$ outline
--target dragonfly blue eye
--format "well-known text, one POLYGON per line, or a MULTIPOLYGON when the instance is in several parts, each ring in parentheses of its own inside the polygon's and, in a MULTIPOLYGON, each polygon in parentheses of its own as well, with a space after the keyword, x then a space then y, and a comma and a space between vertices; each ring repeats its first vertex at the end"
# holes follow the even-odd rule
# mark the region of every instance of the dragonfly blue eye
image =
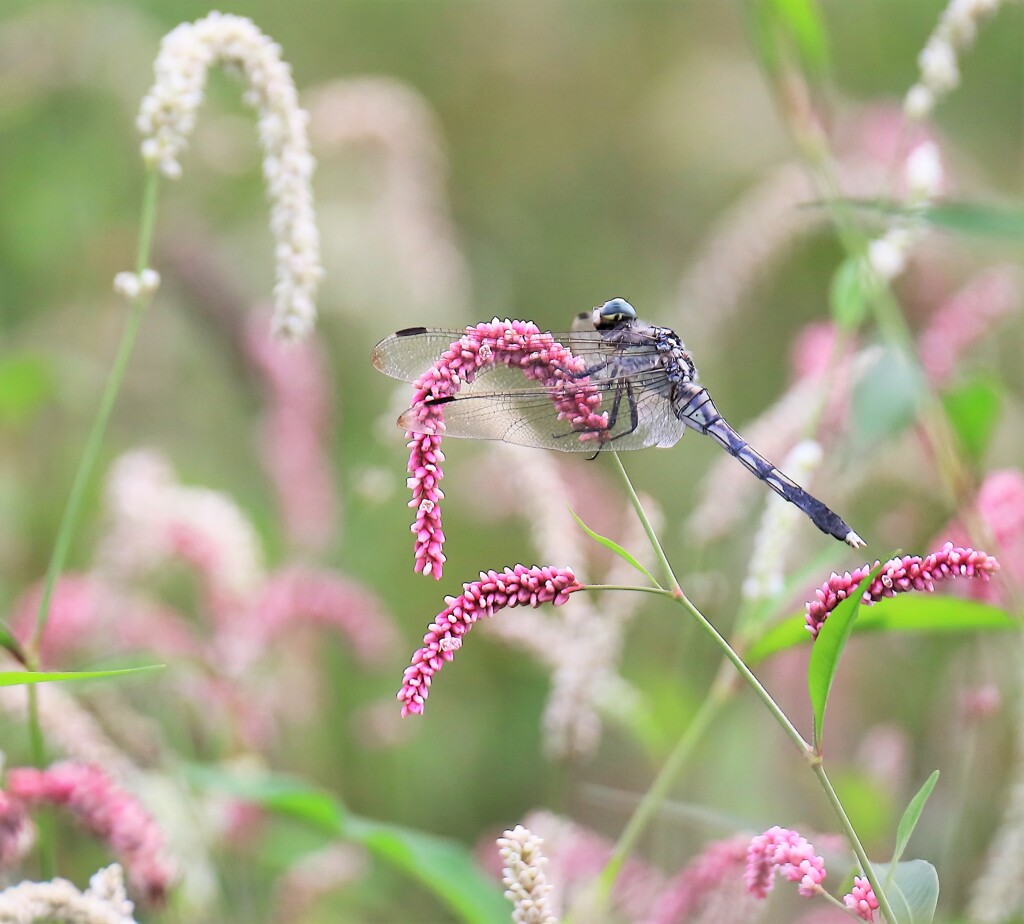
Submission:
POLYGON ((637 314, 632 305, 623 298, 613 298, 602 305, 596 312, 595 327, 599 330, 609 329, 625 322, 637 320, 637 314))

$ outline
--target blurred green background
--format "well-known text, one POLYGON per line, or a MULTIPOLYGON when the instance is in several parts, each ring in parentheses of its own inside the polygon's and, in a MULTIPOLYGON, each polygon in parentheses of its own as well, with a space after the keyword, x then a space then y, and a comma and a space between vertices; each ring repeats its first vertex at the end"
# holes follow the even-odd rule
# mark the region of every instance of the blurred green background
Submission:
MULTIPOLYGON (((403 636, 390 671, 365 671, 334 641, 319 651, 331 688, 320 713, 289 732, 269 763, 330 787, 358 813, 475 842, 547 805, 614 836, 705 690, 718 661, 710 646, 664 604, 646 604, 625 641, 623 674, 646 698, 655 732, 645 741, 612 723, 594 757, 551 763, 541 755, 540 719, 550 679, 527 655, 478 632, 437 684, 424 718, 406 720, 399 747, 367 747, 353 719, 359 708, 394 695, 405 663, 444 598, 480 570, 536 560, 530 526, 501 503, 501 473, 478 444, 447 445, 446 574, 440 584, 413 574, 402 433, 386 426, 403 401, 368 362, 372 344, 394 329, 421 324, 456 327, 497 316, 529 319, 554 329, 613 295, 627 296, 646 319, 678 329, 721 409, 740 430, 787 389, 790 345, 803 324, 828 317, 828 286, 842 253, 830 230, 802 236, 722 318, 680 298, 681 281, 726 209, 795 153, 756 58, 744 4, 715 2, 392 2, 237 2, 224 11, 249 16, 282 46, 304 100, 330 82, 374 75, 401 81, 420 96, 443 148, 425 176, 439 178, 437 210, 452 229, 461 290, 433 260, 402 262, 395 225, 380 217, 389 176, 371 139, 317 149, 315 184, 326 273, 320 297, 320 335, 330 357, 336 418, 330 441, 342 506, 336 534, 318 561, 357 578, 385 599, 403 636)), ((30 367, 7 395, 0 425, 0 603, 9 603, 41 575, 124 315, 110 279, 132 263, 143 171, 133 122, 162 33, 211 11, 201 2, 6 2, 0 18, 0 360, 30 367)), ((260 396, 188 268, 187 244, 197 245, 230 292, 249 305, 268 301, 274 268, 254 127, 233 80, 216 73, 179 181, 162 184, 155 265, 164 283, 146 318, 71 562, 88 564, 101 524, 101 480, 108 461, 139 445, 163 449, 186 481, 226 492, 257 522, 271 565, 290 560, 267 481, 252 449, 260 396)), ((1024 9, 1011 4, 963 60, 963 84, 935 114, 959 193, 970 198, 1018 202, 1022 175, 1024 9)), ((846 679, 851 686, 830 758, 852 764, 860 734, 890 721, 913 741, 909 781, 953 760, 937 716, 949 676, 972 676, 979 650, 947 639, 857 649, 846 679)), ((743 696, 705 743, 679 799, 748 823, 833 826, 811 777, 754 703, 743 696)), ((822 2, 831 53, 830 120, 839 135, 874 107, 896 106, 916 76, 915 60, 943 5, 931 0, 822 2)), ((692 436, 673 451, 630 454, 625 460, 637 486, 662 506, 667 549, 716 625, 729 626, 749 557, 757 510, 723 541, 703 543, 682 527, 720 450, 692 436)), ((844 513, 881 556, 897 545, 916 552, 954 512, 950 500, 929 484, 918 484, 909 527, 886 525, 881 514, 908 495, 905 481, 864 486, 853 499, 825 481, 816 493, 855 505, 844 513)), ((886 842, 907 792, 854 794, 862 782, 851 768, 850 792, 873 847, 886 842)), ((709 835, 666 812, 646 848, 671 870, 709 835)), ((982 361, 1019 391, 1021 331, 1017 323, 984 348, 982 361)), ((1012 246, 959 243, 957 269, 1020 256, 1012 246)), ((808 529, 801 548, 831 554, 812 575, 858 563, 808 529)), ((991 467, 1019 460, 1019 425, 992 448, 991 467)), ((988 785, 1002 782, 1008 746, 993 735, 988 785)), ((807 718, 801 685, 792 682, 779 693, 802 722, 807 718)), ((609 465, 578 457, 568 464, 613 484, 609 465)), ((995 807, 982 805, 974 833, 976 849, 995 820, 995 807)), ((856 466, 882 449, 846 445, 842 465, 856 466)), ((10 727, 0 748, 18 753, 21 729, 10 727)), ((389 920, 368 898, 364 920, 389 920)))

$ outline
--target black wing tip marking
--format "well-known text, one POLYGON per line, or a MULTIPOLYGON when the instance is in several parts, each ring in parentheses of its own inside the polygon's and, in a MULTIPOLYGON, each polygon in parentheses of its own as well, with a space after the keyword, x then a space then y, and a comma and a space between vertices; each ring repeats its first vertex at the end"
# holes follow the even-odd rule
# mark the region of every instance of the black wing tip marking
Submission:
POLYGON ((420 335, 427 332, 427 328, 422 326, 412 327, 403 329, 396 332, 394 336, 399 337, 403 337, 420 335))

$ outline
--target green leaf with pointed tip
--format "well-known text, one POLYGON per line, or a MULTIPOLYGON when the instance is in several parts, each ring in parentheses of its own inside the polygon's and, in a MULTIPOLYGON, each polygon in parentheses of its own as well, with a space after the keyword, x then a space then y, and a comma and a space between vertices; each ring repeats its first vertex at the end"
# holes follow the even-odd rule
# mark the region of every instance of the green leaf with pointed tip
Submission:
POLYGON ((808 689, 814 716, 814 740, 816 748, 820 750, 824 714, 828 698, 841 656, 858 614, 863 594, 885 565, 879 564, 861 580, 855 591, 837 605, 828 616, 821 628, 815 641, 809 661, 807 675, 808 689))
POLYGON ((925 223, 934 227, 970 236, 992 237, 1010 240, 1024 240, 1024 210, 985 203, 957 201, 945 201, 922 207, 910 207, 888 200, 840 199, 839 202, 861 213, 883 219, 899 218, 907 221, 925 223))
POLYGON ((163 669, 165 664, 142 666, 124 669, 68 672, 44 672, 14 671, 0 672, 0 686, 10 686, 50 682, 112 678, 163 669))
POLYGON ((884 893, 897 919, 896 924, 931 924, 934 918, 939 892, 939 881, 935 868, 927 861, 916 859, 898 863, 893 868, 891 864, 873 864, 874 872, 885 882, 884 893))
POLYGON ((817 5, 813 0, 773 0, 772 4, 778 24, 793 44, 800 60, 809 77, 818 77, 828 70, 829 63, 829 52, 826 33, 817 5))
MULTIPOLYGON (((950 632, 1005 631, 1019 629, 1019 623, 1005 611, 993 606, 975 601, 933 594, 906 593, 878 601, 869 607, 863 607, 854 627, 855 634, 883 631, 918 632, 950 632)), ((811 643, 804 615, 800 612, 773 626, 746 650, 747 663, 754 664, 772 655, 800 644, 811 643)))
POLYGON ((896 842, 892 863, 898 864, 927 802, 939 778, 939 771, 935 770, 930 776, 911 800, 903 814, 898 826, 896 842))
POLYGON ((378 859, 395 867, 419 882, 468 924, 506 924, 511 911, 499 887, 484 876, 468 848, 456 841, 401 826, 359 817, 349 812, 337 797, 296 777, 272 774, 249 777, 202 765, 190 765, 185 769, 189 779, 199 788, 228 793, 310 825, 331 838, 340 838, 363 846, 378 859))
POLYGON ((575 512, 569 509, 570 514, 581 528, 588 536, 620 557, 643 575, 655 586, 659 586, 657 581, 637 559, 614 541, 591 530, 575 512))
POLYGON ((1002 405, 1004 389, 994 377, 980 376, 942 394, 942 403, 948 418, 965 452, 975 464, 980 464, 995 432, 1002 405))

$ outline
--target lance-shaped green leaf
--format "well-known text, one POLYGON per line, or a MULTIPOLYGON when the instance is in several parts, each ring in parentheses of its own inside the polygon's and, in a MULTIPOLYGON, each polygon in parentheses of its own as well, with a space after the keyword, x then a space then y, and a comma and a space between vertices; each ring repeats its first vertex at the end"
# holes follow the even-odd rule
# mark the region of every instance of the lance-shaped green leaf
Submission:
POLYGON ((188 777, 200 788, 228 793, 309 825, 331 839, 338 838, 364 846, 373 856, 410 876, 431 892, 461 920, 471 924, 506 924, 511 911, 498 886, 483 875, 470 849, 456 841, 405 827, 360 817, 350 813, 337 797, 296 777, 272 774, 250 777, 193 764, 187 770, 188 777))
POLYGON ((620 557, 647 578, 653 586, 658 586, 658 582, 633 555, 612 540, 597 533, 588 527, 581 518, 570 509, 569 513, 584 532, 591 538, 620 557))
MULTIPOLYGON (((1005 611, 989 604, 935 594, 922 594, 907 593, 880 600, 868 607, 862 607, 854 628, 856 634, 884 631, 924 633, 974 632, 1006 631, 1019 629, 1019 623, 1005 611)), ((772 627, 747 649, 746 654, 749 664, 757 663, 772 655, 800 644, 810 644, 812 640, 807 628, 804 614, 800 613, 787 618, 772 627)))
POLYGON ((939 778, 939 771, 935 770, 930 776, 911 800, 901 818, 897 831, 897 835, 892 864, 898 864, 927 802, 939 778))
POLYGON ((50 682, 114 678, 130 675, 134 675, 150 671, 164 669, 164 664, 142 666, 124 669, 68 672, 46 672, 12 671, 0 672, 0 686, 10 686, 50 682))
POLYGON ((885 565, 879 564, 860 582, 855 590, 829 613, 816 638, 809 661, 807 677, 808 687, 814 718, 814 739, 816 750, 820 751, 823 721, 828 698, 843 650, 851 632, 859 611, 863 594, 885 565))

